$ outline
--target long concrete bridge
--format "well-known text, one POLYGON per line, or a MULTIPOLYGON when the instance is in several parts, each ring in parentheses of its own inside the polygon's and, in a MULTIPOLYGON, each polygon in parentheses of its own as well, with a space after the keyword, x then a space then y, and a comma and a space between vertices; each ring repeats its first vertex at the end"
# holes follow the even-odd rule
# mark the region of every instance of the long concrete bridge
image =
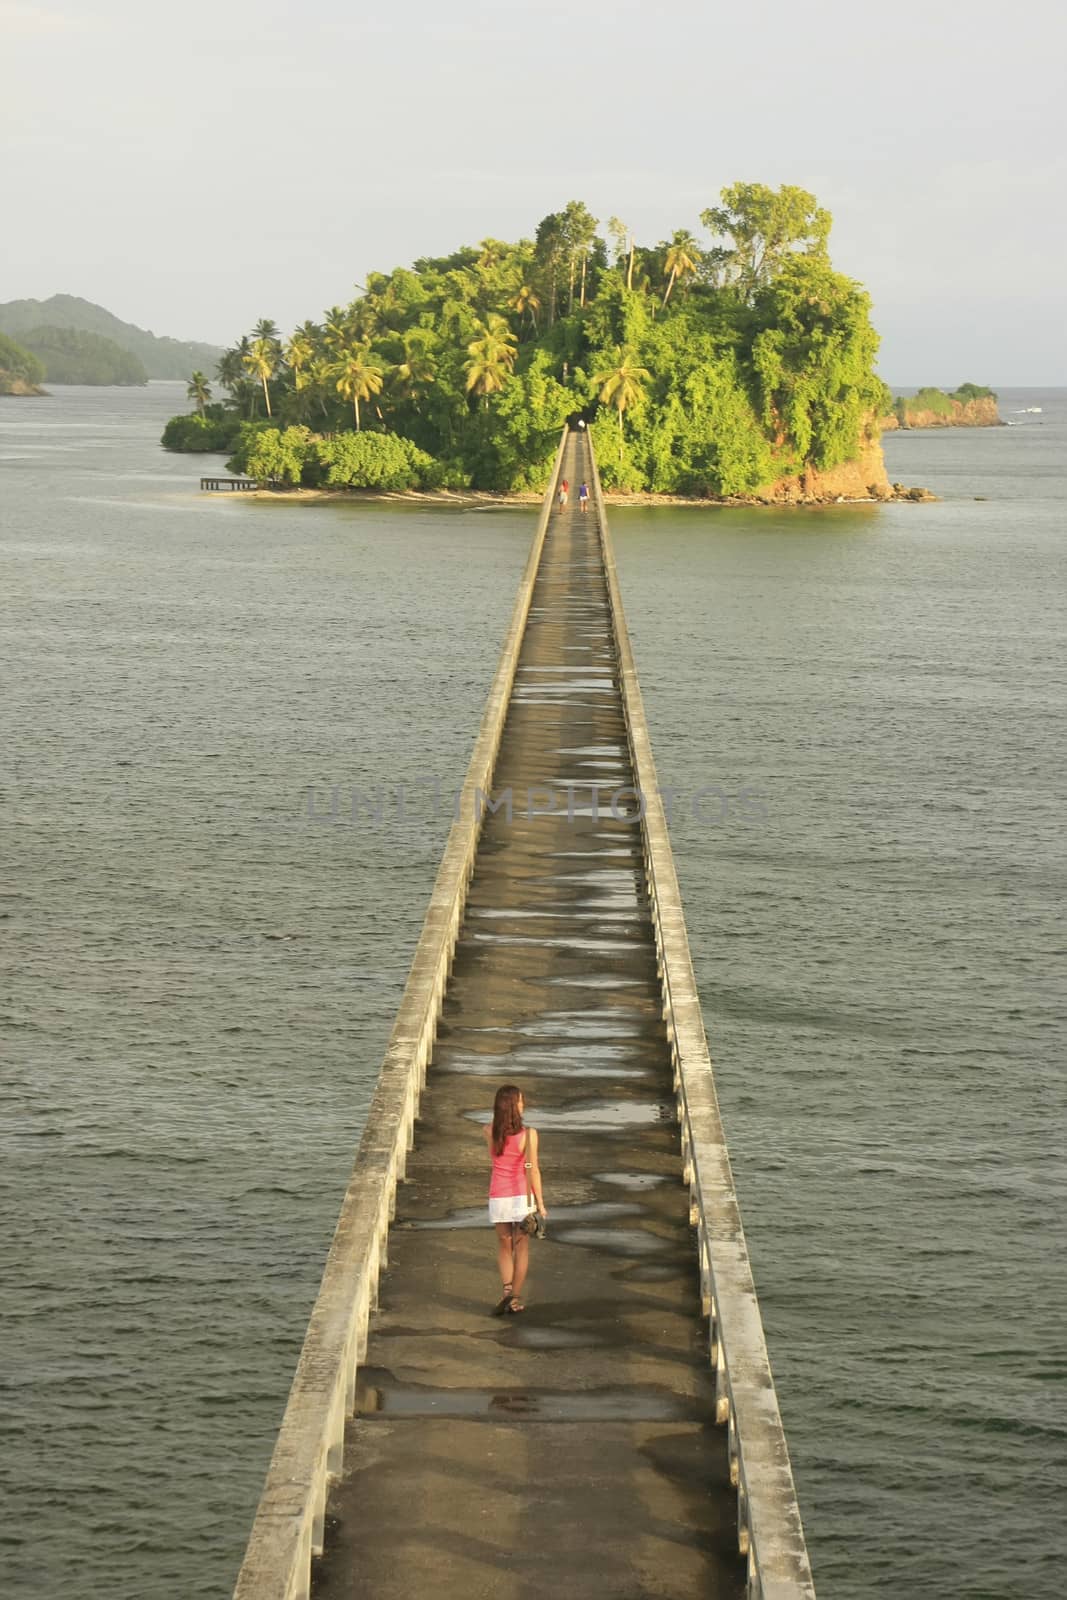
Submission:
POLYGON ((591 445, 585 434, 565 434, 343 1206, 240 1575, 234 1600, 398 1600, 426 1594, 434 1600, 642 1600, 646 1597, 813 1600, 811 1572, 717 1103, 687 935, 591 445), (497 1085, 511 1081, 525 1090, 528 1122, 539 1129, 550 1238, 532 1244, 524 1314, 490 1319, 500 1288, 485 1207, 488 1172, 483 1133, 497 1085), (559 477, 572 484, 568 509, 554 509, 559 477), (580 512, 574 489, 588 480, 590 510, 580 512))

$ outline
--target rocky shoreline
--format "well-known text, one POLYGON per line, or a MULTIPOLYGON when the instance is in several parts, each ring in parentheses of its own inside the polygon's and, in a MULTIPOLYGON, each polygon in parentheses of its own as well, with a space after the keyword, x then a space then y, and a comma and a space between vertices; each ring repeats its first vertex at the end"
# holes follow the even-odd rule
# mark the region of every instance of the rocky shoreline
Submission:
POLYGON ((881 419, 880 428, 885 431, 955 427, 1001 427, 1007 425, 1000 416, 996 397, 988 396, 965 402, 951 399, 951 413, 919 407, 913 408, 904 403, 903 420, 895 413, 881 419))
MULTIPOLYGON (((821 470, 810 466, 800 474, 777 479, 750 494, 725 497, 679 495, 644 491, 633 493, 609 492, 603 497, 608 506, 768 507, 849 505, 895 502, 930 502, 938 499, 928 489, 889 482, 880 441, 868 439, 857 458, 836 468, 821 470)), ((340 498, 390 501, 488 509, 540 503, 544 496, 536 492, 501 493, 472 490, 423 490, 393 491, 341 488, 264 487, 259 489, 227 491, 248 498, 286 498, 308 503, 340 498)))
MULTIPOLYGON (((262 500, 286 500, 306 504, 340 500, 450 506, 460 509, 494 510, 541 504, 544 495, 534 492, 499 493, 470 490, 413 490, 397 491, 345 488, 284 487, 226 491, 226 498, 262 500)), ((871 486, 867 493, 823 495, 802 493, 774 496, 770 494, 730 497, 691 497, 647 492, 633 493, 604 493, 604 503, 612 507, 770 508, 890 503, 895 501, 932 502, 939 498, 926 489, 899 484, 871 486)))

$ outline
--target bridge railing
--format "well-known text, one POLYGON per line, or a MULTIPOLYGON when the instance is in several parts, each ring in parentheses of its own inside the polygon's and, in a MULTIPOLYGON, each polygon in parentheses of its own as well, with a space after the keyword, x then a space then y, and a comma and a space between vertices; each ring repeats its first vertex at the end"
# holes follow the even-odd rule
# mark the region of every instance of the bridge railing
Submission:
POLYGON ((387 1259, 388 1228, 395 1213, 396 1186, 403 1176, 475 860, 482 819, 479 794, 489 794, 566 438, 564 431, 503 648, 411 968, 359 1146, 235 1590, 235 1600, 309 1600, 312 1556, 322 1552, 328 1489, 342 1470, 346 1421, 353 1414, 358 1364, 366 1354, 369 1317, 377 1302, 379 1274, 387 1259))
POLYGON ((589 447, 597 516, 610 595, 621 690, 641 817, 645 870, 653 918, 664 1015, 670 1043, 686 1180, 690 1193, 690 1219, 697 1232, 703 1311, 709 1319, 711 1360, 715 1373, 717 1422, 726 1425, 731 1480, 737 1489, 739 1546, 748 1563, 748 1600, 814 1600, 814 1589, 795 1487, 722 1125, 677 878, 620 591, 591 437, 589 447))

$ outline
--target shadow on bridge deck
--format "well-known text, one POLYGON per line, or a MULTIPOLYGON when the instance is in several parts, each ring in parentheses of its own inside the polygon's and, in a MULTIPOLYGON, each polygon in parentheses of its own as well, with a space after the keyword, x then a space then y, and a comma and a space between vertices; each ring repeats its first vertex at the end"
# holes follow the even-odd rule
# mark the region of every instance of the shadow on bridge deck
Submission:
POLYGON ((568 511, 551 517, 494 780, 496 797, 511 788, 514 809, 487 818, 395 1225, 345 1448, 344 1477, 330 1491, 324 1556, 316 1565, 316 1599, 409 1597, 598 1600, 743 1595, 746 1565, 738 1555, 736 1508, 715 1401, 681 1158, 634 797, 609 798, 632 781, 595 507, 580 515, 573 488, 589 471, 585 440, 572 437, 563 460, 573 493, 568 511), (550 1238, 532 1244, 525 1314, 494 1321, 487 1314, 500 1293, 485 1200, 489 1170, 481 1131, 499 1083, 523 1087, 529 1122, 540 1130, 550 1238), (527 790, 548 786, 569 814, 528 815, 527 790))

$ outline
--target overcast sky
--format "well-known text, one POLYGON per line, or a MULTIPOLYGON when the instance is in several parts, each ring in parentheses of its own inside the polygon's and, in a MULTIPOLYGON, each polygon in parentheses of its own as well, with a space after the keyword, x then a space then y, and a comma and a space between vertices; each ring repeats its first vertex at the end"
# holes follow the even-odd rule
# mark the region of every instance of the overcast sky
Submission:
POLYGON ((690 226, 730 181, 792 182, 813 190, 834 217, 834 264, 869 287, 882 340, 881 372, 893 383, 1067 384, 1064 8, 1047 0, 893 0, 892 4, 758 0, 725 5, 686 0, 655 8, 645 0, 510 1, 175 0, 0 0, 1 299, 77 293, 154 332, 227 343, 265 314, 286 328, 352 296, 364 275, 485 238, 530 236, 542 215, 577 197, 603 219, 618 213, 647 244, 690 226))

